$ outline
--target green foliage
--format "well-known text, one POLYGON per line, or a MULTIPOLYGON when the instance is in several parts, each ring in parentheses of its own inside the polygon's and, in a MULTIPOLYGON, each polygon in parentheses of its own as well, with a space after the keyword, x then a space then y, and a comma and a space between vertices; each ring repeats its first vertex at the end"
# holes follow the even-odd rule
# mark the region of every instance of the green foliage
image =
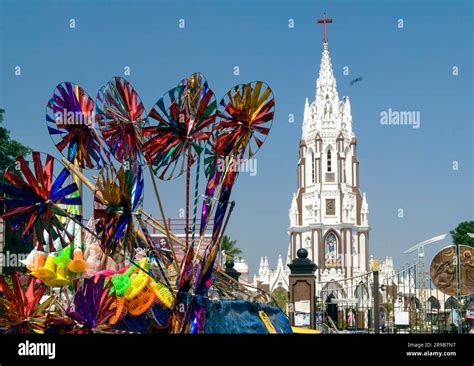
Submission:
POLYGON ((341 330, 345 330, 347 328, 347 324, 345 320, 344 319, 340 319, 338 323, 338 329, 341 330))
POLYGON ((273 306, 277 306, 281 308, 283 310, 282 311, 286 312, 286 308, 288 304, 288 293, 287 291, 280 288, 276 288, 271 294, 271 295, 274 300, 272 303, 273 306))
POLYGON ((231 240, 229 236, 225 235, 222 240, 221 245, 221 250, 225 251, 226 260, 232 259, 241 254, 242 254, 242 250, 236 246, 237 241, 235 240, 231 240))
POLYGON ((467 234, 468 233, 474 233, 474 221, 464 221, 466 222, 461 222, 454 230, 450 231, 454 244, 459 245, 467 245, 473 247, 474 247, 474 238, 470 238, 467 234))
MULTIPOLYGON (((6 168, 10 167, 14 162, 16 157, 27 153, 31 150, 19 142, 10 138, 10 133, 5 127, 0 127, 0 171, 2 175, 6 168)), ((3 123, 3 116, 5 112, 5 109, 0 109, 0 123, 3 123)))
POLYGON ((386 303, 382 306, 384 306, 386 310, 388 315, 392 314, 392 313, 394 309, 394 304, 392 303, 386 303))
MULTIPOLYGON (((0 126, 0 181, 3 181, 3 173, 7 168, 12 166, 17 156, 26 154, 31 150, 17 141, 10 138, 10 132, 4 127, 0 126)), ((3 249, 4 252, 17 253, 28 253, 32 248, 32 239, 25 241, 23 239, 18 231, 12 231, 9 220, 6 220, 4 224, 5 234, 5 246, 3 249)), ((0 108, 0 124, 3 123, 5 110, 0 108)), ((8 273, 19 269, 15 268, 7 267, 4 272, 8 273)), ((3 212, 3 207, 0 207, 0 212, 3 212)))

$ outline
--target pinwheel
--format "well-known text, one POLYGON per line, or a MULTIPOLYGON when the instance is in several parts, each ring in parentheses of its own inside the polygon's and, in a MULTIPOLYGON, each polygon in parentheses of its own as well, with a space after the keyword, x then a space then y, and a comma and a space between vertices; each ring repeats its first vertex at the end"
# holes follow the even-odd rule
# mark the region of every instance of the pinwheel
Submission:
MULTIPOLYGON (((189 78, 185 79, 175 88, 171 90, 161 98, 158 101, 149 113, 149 120, 152 125, 144 129, 143 133, 145 140, 143 148, 145 158, 158 177, 163 180, 168 180, 178 177, 186 170, 186 225, 185 229, 187 253, 186 258, 193 257, 193 243, 189 246, 189 205, 190 173, 191 167, 201 153, 206 142, 211 135, 211 129, 215 119, 216 100, 204 77, 199 73, 194 73, 189 78)), ((195 207, 197 207, 199 175, 199 158, 196 171, 195 207)), ((160 200, 157 193, 158 202, 162 212, 160 200)), ((163 212, 161 217, 165 220, 163 212)), ((171 241, 168 234, 168 241, 171 241)))
POLYGON ((0 292, 4 294, 0 299, 0 327, 5 333, 14 334, 43 333, 45 329, 46 312, 55 298, 51 297, 39 304, 47 288, 41 283, 37 283, 35 278, 30 275, 26 288, 23 288, 20 279, 19 274, 15 272, 11 276, 12 287, 9 286, 5 280, 4 276, 0 276, 0 292))
POLYGON ((105 331, 111 330, 111 326, 108 321, 116 312, 116 296, 110 290, 112 284, 110 281, 104 286, 105 276, 96 276, 84 280, 83 284, 76 292, 74 296, 73 306, 70 306, 66 311, 67 316, 77 324, 72 333, 87 333, 105 331))
POLYGON ((69 171, 50 155, 32 152, 30 158, 21 156, 16 159, 15 167, 4 172, 4 182, 0 183, 0 188, 3 194, 2 200, 6 211, 0 216, 4 219, 9 219, 12 230, 21 230, 21 235, 27 239, 32 233, 34 239, 38 244, 37 248, 40 252, 45 250, 44 245, 48 245, 45 251, 53 252, 69 244, 73 239, 72 233, 67 230, 67 221, 60 218, 68 218, 80 223, 81 215, 66 212, 72 211, 81 204, 81 197, 77 194, 78 190, 76 183, 67 182, 70 175, 69 171), (55 167, 60 171, 56 178, 54 171, 55 167), (59 237, 59 243, 55 247, 54 243, 59 237))
POLYGON ((136 91, 126 79, 116 77, 99 90, 97 97, 97 110, 96 121, 101 131, 102 137, 117 160, 122 163, 129 163, 142 162, 141 154, 143 141, 142 129, 146 124, 146 114, 144 106, 139 97, 136 91))
POLYGON ((76 165, 80 168, 87 168, 91 169, 100 168, 109 161, 108 153, 103 147, 103 143, 94 127, 95 119, 94 101, 85 92, 79 85, 69 82, 65 82, 58 85, 55 90, 52 98, 47 105, 46 114, 46 120, 48 124, 48 130, 57 148, 68 160, 76 165))
POLYGON ((100 193, 101 199, 99 200, 96 195, 95 202, 94 217, 96 221, 96 231, 101 237, 101 246, 105 253, 112 256, 118 248, 131 251, 134 243, 135 235, 135 229, 134 216, 142 201, 143 183, 142 168, 138 165, 135 166, 135 171, 131 169, 126 169, 122 166, 118 171, 112 165, 102 169, 97 179, 96 188, 100 193))
POLYGON ((179 176, 186 170, 186 164, 193 164, 197 155, 201 153, 203 147, 211 134, 211 127, 215 119, 215 113, 216 103, 214 94, 201 74, 195 73, 189 78, 184 80, 175 88, 171 90, 158 100, 148 115, 151 126, 143 128, 144 142, 143 151, 146 159, 160 179, 169 180, 179 176))
POLYGON ((271 89, 264 82, 258 81, 252 83, 237 85, 227 92, 225 96, 220 102, 215 125, 206 150, 205 170, 208 181, 206 189, 206 199, 203 204, 201 219, 201 236, 204 231, 208 221, 215 193, 220 195, 220 208, 216 213, 214 224, 215 229, 219 229, 227 206, 224 200, 230 197, 230 192, 237 175, 236 173, 240 159, 253 157, 263 143, 270 130, 274 114, 274 100, 271 89), (220 191, 216 189, 222 182, 222 187, 220 191))
POLYGON ((221 100, 217 114, 217 119, 209 143, 214 155, 210 154, 206 160, 206 170, 208 178, 208 183, 206 189, 206 199, 204 200, 201 217, 201 232, 204 232, 214 204, 217 199, 217 205, 214 220, 211 245, 207 248, 194 282, 194 289, 196 293, 205 293, 210 286, 213 267, 218 250, 219 243, 225 229, 224 219, 228 207, 233 186, 238 175, 238 166, 240 159, 252 158, 262 145, 269 132, 274 115, 274 100, 271 89, 264 82, 259 81, 251 83, 238 85, 227 92, 225 97, 221 100))
POLYGON ((252 83, 237 85, 226 93, 225 97, 220 102, 218 113, 218 118, 214 130, 216 139, 214 142, 217 151, 221 152, 226 156, 230 156, 234 155, 239 158, 252 158, 262 145, 271 128, 271 123, 274 116, 274 101, 272 90, 263 81, 258 81, 252 83))

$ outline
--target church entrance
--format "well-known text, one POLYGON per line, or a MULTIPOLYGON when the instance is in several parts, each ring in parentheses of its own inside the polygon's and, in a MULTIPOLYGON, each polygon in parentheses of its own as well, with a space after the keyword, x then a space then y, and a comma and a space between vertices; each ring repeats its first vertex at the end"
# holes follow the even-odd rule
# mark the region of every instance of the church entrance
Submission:
POLYGON ((335 297, 331 292, 326 299, 326 308, 327 316, 329 316, 333 321, 336 326, 338 325, 338 319, 337 304, 332 302, 332 298, 333 300, 335 297))

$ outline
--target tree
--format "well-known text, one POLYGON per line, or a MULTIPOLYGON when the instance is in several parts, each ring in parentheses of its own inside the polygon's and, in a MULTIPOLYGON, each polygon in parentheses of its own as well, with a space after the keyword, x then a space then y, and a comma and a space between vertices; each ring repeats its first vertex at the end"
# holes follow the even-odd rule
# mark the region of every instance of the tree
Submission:
POLYGON ((242 253, 242 250, 236 246, 236 240, 231 240, 229 236, 225 235, 222 240, 221 245, 221 250, 224 251, 226 257, 225 260, 233 259, 237 256, 242 253))
MULTIPOLYGON (((10 133, 5 127, 0 127, 0 172, 3 179, 3 174, 6 168, 11 167, 14 162, 16 157, 27 153, 31 150, 19 142, 10 138, 10 133)), ((5 112, 5 109, 0 109, 0 124, 3 123, 3 116, 5 112)))
POLYGON ((474 233, 474 221, 464 221, 466 222, 461 222, 454 230, 450 231, 454 244, 459 245, 467 245, 473 247, 474 247, 474 238, 469 237, 466 233, 474 233))
MULTIPOLYGON (((19 142, 10 138, 10 132, 5 128, 0 126, 0 181, 3 181, 3 175, 6 169, 13 165, 17 156, 26 154, 31 150, 19 142)), ((2 251, 12 253, 28 253, 32 248, 32 240, 30 239, 25 241, 21 236, 19 232, 11 230, 11 226, 8 219, 4 222, 5 240, 5 246, 2 251)), ((4 109, 0 109, 0 124, 3 123, 3 118, 5 111, 4 109)), ((5 272, 10 272, 15 269, 7 267, 5 272)), ((3 212, 3 207, 0 207, 0 212, 3 212)))
POLYGON ((272 305, 275 306, 279 306, 282 311, 286 313, 287 309, 288 301, 288 291, 285 290, 281 288, 276 288, 271 294, 272 297, 274 301, 272 301, 272 305))

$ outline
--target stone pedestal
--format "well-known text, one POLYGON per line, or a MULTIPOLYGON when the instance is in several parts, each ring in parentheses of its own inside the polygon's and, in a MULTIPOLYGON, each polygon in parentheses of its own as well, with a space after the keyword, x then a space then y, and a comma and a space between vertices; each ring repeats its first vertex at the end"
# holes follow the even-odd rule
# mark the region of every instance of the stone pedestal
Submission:
POLYGON ((302 307, 309 308, 310 317, 308 326, 313 330, 315 327, 315 303, 316 299, 315 288, 315 276, 314 274, 317 267, 311 260, 307 258, 308 254, 307 249, 302 248, 297 251, 297 257, 289 266, 291 273, 289 276, 289 317, 292 326, 295 326, 295 311, 299 310, 302 307))

